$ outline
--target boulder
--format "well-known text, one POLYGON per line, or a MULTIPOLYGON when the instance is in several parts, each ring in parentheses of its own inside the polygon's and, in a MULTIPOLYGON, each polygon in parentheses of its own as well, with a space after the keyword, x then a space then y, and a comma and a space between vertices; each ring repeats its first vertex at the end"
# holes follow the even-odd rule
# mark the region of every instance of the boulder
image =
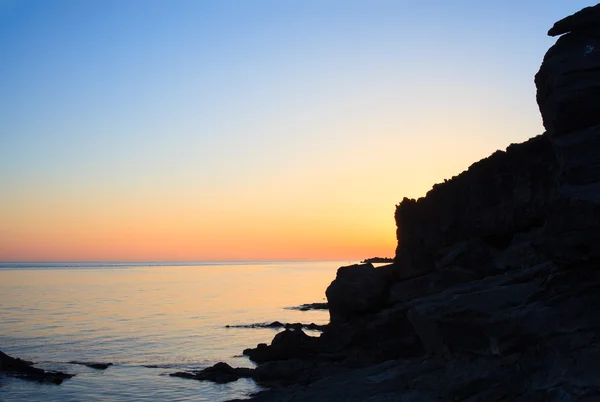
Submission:
POLYGON ((247 356, 253 361, 260 363, 269 361, 290 359, 303 356, 306 357, 315 354, 319 348, 319 338, 308 336, 300 329, 287 329, 277 334, 272 341, 271 345, 259 344, 256 348, 244 349, 243 354, 247 356))
POLYGON ((209 381, 221 384, 232 382, 242 378, 250 378, 254 376, 254 369, 250 368, 234 368, 223 362, 219 362, 212 366, 199 371, 191 372, 181 372, 171 373, 170 376, 176 377, 193 379, 203 381, 209 381))
POLYGON ((71 364, 82 365, 98 370, 105 370, 109 367, 113 365, 113 363, 93 362, 68 361, 70 362, 67 363, 71 364))
POLYGON ((338 324, 346 321, 352 317, 370 312, 376 311, 383 307, 387 301, 389 288, 391 285, 393 272, 390 266, 376 268, 370 263, 342 267, 338 269, 335 280, 329 286, 326 291, 330 315, 330 320, 331 324, 338 324))
MULTIPOLYGON (((560 37, 554 46, 549 49, 535 78, 535 83, 537 87, 537 100, 543 119, 544 124, 550 135, 558 135, 586 128, 600 124, 600 106, 597 101, 600 90, 600 74, 597 70, 600 66, 600 28, 593 30, 575 30, 560 37)), ((595 18, 595 24, 597 28, 600 21, 600 15, 595 13, 589 18, 595 18)))

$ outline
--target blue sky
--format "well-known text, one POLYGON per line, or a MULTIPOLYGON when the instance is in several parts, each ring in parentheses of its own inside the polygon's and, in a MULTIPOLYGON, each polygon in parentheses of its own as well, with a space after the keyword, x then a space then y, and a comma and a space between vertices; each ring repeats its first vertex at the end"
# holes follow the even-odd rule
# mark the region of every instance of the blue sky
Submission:
POLYGON ((114 244, 143 243, 146 238, 136 233, 158 232, 152 240, 163 245, 177 237, 187 247, 175 253, 140 251, 131 258, 163 258, 328 257, 325 246, 330 241, 333 259, 351 252, 392 254, 394 242, 393 208, 404 196, 421 197, 434 183, 456 174, 492 152, 544 132, 535 100, 533 78, 547 49, 555 42, 545 34, 555 21, 594 3, 589 1, 137 1, 4 1, 0 1, 0 177, 3 230, 0 234, 0 259, 68 258, 75 246, 64 239, 77 239, 76 248, 92 250, 91 241, 107 248, 73 254, 78 258, 113 259, 131 257, 114 244), (230 248, 251 236, 257 243, 232 253, 212 251, 230 248), (308 228, 329 226, 326 236, 311 238, 308 228))

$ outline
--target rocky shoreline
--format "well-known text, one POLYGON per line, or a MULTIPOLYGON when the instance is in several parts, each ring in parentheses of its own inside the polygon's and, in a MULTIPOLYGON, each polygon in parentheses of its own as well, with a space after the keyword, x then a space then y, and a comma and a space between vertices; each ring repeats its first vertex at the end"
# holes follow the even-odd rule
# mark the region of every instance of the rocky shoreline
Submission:
POLYGON ((435 186, 426 196, 417 200, 405 199, 396 208, 398 246, 393 264, 377 268, 369 263, 340 268, 326 292, 331 321, 319 337, 306 335, 300 327, 288 328, 276 335, 270 345, 262 344, 243 352, 259 365, 248 376, 272 388, 252 396, 254 401, 600 401, 600 278, 600 162, 600 4, 585 9, 556 23, 547 34, 561 37, 547 53, 536 77, 537 99, 547 132, 521 144, 514 144, 472 165, 466 172, 435 186))

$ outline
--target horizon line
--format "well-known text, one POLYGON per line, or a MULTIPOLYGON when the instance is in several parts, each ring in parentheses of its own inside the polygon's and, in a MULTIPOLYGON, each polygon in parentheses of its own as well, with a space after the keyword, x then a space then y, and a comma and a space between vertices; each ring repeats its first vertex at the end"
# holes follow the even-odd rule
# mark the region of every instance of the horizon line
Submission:
MULTIPOLYGON (((0 260, 0 264, 36 264, 51 263, 55 264, 62 263, 108 263, 106 264, 115 263, 194 263, 227 262, 305 262, 328 261, 344 261, 347 259, 209 259, 203 260, 198 260, 33 260, 0 260)), ((354 261, 357 259, 349 259, 349 261, 354 261)))

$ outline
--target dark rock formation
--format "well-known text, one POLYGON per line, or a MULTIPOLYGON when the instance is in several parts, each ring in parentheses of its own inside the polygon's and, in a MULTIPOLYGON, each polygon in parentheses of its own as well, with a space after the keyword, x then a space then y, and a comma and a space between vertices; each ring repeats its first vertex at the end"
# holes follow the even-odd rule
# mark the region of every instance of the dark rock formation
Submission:
POLYGON ((562 35, 546 54, 535 80, 538 89, 537 99, 548 134, 559 160, 559 174, 557 184, 558 201, 554 205, 546 226, 545 250, 558 263, 564 265, 579 263, 582 259, 590 261, 600 257, 600 65, 600 4, 585 9, 556 23, 549 35, 562 35))
POLYGON ((241 378, 251 378, 263 385, 277 387, 296 383, 309 382, 314 375, 315 379, 323 371, 319 371, 319 364, 314 362, 300 359, 289 359, 286 360, 267 362, 256 368, 235 368, 223 362, 218 363, 202 370, 189 372, 177 372, 169 374, 170 376, 201 381, 208 381, 220 384, 223 384, 236 381, 241 378))
POLYGON ((426 196, 417 200, 404 199, 396 208, 398 246, 394 265, 375 269, 369 264, 341 268, 327 291, 331 321, 320 337, 312 339, 307 354, 269 355, 272 364, 290 358, 298 361, 287 371, 293 385, 257 394, 255 401, 540 401, 600 401, 600 322, 597 317, 600 306, 600 131, 600 5, 585 9, 555 24, 550 35, 564 34, 548 52, 536 77, 537 97, 547 133, 495 153, 445 183, 435 185, 426 196), (302 376, 292 367, 303 367, 312 374, 302 376))
POLYGON ((240 324, 242 325, 226 325, 226 328, 276 328, 295 329, 324 330, 327 326, 327 324, 323 325, 319 325, 314 323, 307 324, 299 323, 282 323, 278 321, 274 321, 270 323, 240 324))
POLYGON ((597 22, 600 21, 600 4, 595 6, 585 8, 576 13, 561 20, 555 23, 552 28, 548 32, 548 36, 556 36, 571 32, 585 32, 587 33, 596 31, 599 27, 597 22))
POLYGON ((320 303, 315 303, 303 304, 301 305, 292 307, 288 307, 288 309, 295 310, 305 311, 314 310, 327 310, 328 308, 328 303, 320 303))
POLYGON ((250 378, 254 376, 254 369, 250 368, 233 368, 226 363, 220 362, 212 366, 199 371, 191 372, 181 372, 171 373, 170 376, 184 378, 193 379, 203 381, 209 381, 221 384, 232 382, 242 378, 250 378))
POLYGON ((600 325, 595 314, 600 307, 600 271, 583 266, 565 269, 549 261, 534 266, 510 269, 503 273, 452 285, 445 288, 433 286, 419 291, 419 295, 395 304, 369 317, 359 316, 339 327, 333 326, 319 338, 322 342, 329 336, 336 336, 340 345, 336 350, 331 346, 315 355, 283 361, 277 360, 258 367, 276 378, 274 388, 255 397, 255 401, 344 401, 383 400, 450 401, 455 400, 478 401, 596 401, 600 394, 597 379, 600 374, 600 346, 600 325), (411 334, 417 339, 417 343, 404 341, 397 334, 411 334), (361 334, 346 343, 339 334, 361 334), (398 349, 385 350, 382 345, 387 339, 398 349), (393 353, 412 351, 405 356, 393 353), (383 354, 376 353, 376 348, 382 348, 383 354), (372 330, 362 330, 370 325, 372 330))
POLYGON ((270 323, 260 323, 250 324, 230 325, 226 325, 226 328, 281 328, 288 324, 286 324, 282 323, 278 321, 274 321, 270 323))
POLYGON ((537 99, 545 126, 559 157, 560 165, 559 191, 562 196, 600 203, 600 155, 597 151, 600 144, 600 70, 600 7, 597 5, 583 10, 556 23, 549 32, 550 36, 563 34, 546 54, 540 69, 535 78, 537 89, 537 99))
POLYGON ((271 386, 284 386, 290 384, 305 383, 309 383, 312 378, 317 378, 320 365, 318 362, 305 359, 288 359, 286 360, 279 360, 266 362, 260 365, 255 369, 254 378, 260 385, 271 386))
POLYGON ((302 330, 298 329, 294 330, 286 329, 275 336, 270 345, 263 344, 259 344, 256 348, 243 350, 243 354, 247 356, 252 360, 259 363, 268 361, 292 359, 293 358, 313 355, 317 350, 317 338, 306 335, 302 330))
POLYGON ((465 172, 441 184, 437 184, 420 200, 405 199, 397 206, 395 214, 398 244, 396 257, 400 278, 406 278, 421 275, 442 267, 454 265, 479 275, 495 270, 492 259, 495 252, 503 250, 510 245, 515 234, 528 231, 543 225, 551 207, 555 188, 555 176, 557 172, 557 163, 554 151, 546 135, 541 135, 521 144, 509 146, 505 151, 498 151, 489 157, 474 164, 465 172), (458 258, 462 261, 451 261, 458 258))
POLYGON ((68 363, 70 364, 83 365, 88 367, 91 368, 99 370, 104 370, 113 365, 113 363, 92 362, 69 361, 68 363))
POLYGON ((360 262, 363 263, 373 263, 371 264, 378 263, 392 263, 394 262, 394 258, 386 257, 373 257, 364 260, 360 262))
POLYGON ((535 78, 537 89, 537 99, 546 129, 552 135, 575 131, 594 126, 600 123, 600 107, 597 103, 597 98, 600 91, 600 79, 597 72, 600 65, 600 28, 593 31, 579 30, 574 26, 573 31, 559 38, 555 45, 546 53, 541 67, 535 78))
POLYGON ((0 351, 0 372, 3 372, 15 377, 34 381, 61 384, 65 378, 66 379, 73 377, 75 375, 61 372, 46 371, 38 368, 33 367, 30 363, 21 359, 11 357, 0 351))
POLYGON ((336 278, 326 290, 326 294, 328 301, 331 323, 335 323, 342 322, 355 315, 376 311, 385 305, 392 271, 388 268, 381 268, 375 269, 371 263, 359 264, 340 268, 337 272, 336 278))

